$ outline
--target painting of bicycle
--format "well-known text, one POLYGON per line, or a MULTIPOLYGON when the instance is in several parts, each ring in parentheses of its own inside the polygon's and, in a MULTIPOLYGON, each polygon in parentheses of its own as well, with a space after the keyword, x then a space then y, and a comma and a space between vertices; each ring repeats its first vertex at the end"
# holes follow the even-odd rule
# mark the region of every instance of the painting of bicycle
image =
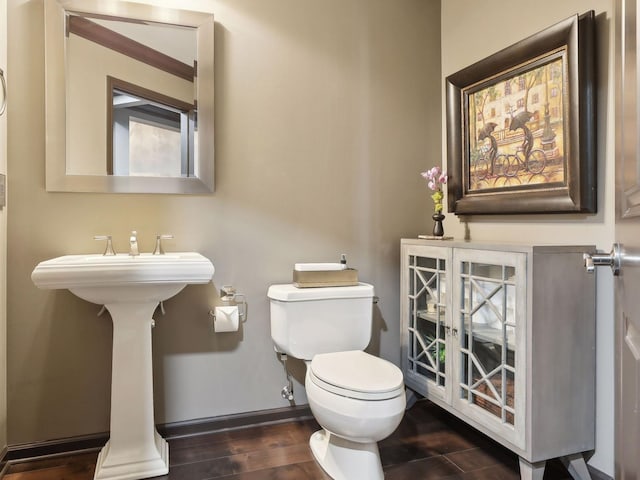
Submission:
POLYGON ((564 151, 564 116, 563 91, 565 85, 562 59, 555 59, 540 66, 502 80, 469 95, 469 132, 475 132, 470 137, 470 192, 494 188, 514 188, 526 185, 558 183, 563 184, 566 178, 566 165, 564 151))
POLYGON ((447 77, 447 148, 449 177, 447 202, 449 211, 457 214, 480 213, 529 213, 596 212, 595 183, 595 121, 594 12, 569 18, 447 77))

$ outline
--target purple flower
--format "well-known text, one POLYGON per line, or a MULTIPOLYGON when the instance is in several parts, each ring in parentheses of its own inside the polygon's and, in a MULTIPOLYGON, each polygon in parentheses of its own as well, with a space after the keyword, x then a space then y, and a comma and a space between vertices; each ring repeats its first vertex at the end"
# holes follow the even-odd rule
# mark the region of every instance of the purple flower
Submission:
POLYGON ((421 176, 427 180, 427 185, 430 190, 437 191, 442 191, 442 185, 447 184, 447 173, 442 171, 440 166, 435 166, 430 169, 421 173, 421 176))

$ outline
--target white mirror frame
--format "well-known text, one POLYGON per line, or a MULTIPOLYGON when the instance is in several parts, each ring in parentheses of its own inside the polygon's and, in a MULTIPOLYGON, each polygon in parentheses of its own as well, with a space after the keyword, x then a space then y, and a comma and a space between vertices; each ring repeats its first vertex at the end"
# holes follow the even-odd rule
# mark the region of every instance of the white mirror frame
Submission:
POLYGON ((214 21, 212 13, 171 9, 122 1, 112 2, 101 0, 45 0, 45 88, 46 166, 46 190, 52 192, 140 193, 197 194, 208 194, 214 191, 214 21), (197 28, 197 87, 199 146, 199 177, 179 178, 109 176, 105 175, 68 175, 66 171, 66 100, 65 11, 99 14, 187 26, 197 28))

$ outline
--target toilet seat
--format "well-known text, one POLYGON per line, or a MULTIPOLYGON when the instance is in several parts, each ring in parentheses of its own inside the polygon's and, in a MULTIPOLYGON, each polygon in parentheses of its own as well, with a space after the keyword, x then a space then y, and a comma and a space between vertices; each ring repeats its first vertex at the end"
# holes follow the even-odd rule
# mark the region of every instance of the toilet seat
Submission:
POLYGON ((403 394, 404 390, 403 376, 401 370, 392 363, 361 351, 350 351, 319 354, 314 357, 308 369, 310 380, 320 388, 329 392, 345 397, 363 400, 379 401, 391 399, 403 394))

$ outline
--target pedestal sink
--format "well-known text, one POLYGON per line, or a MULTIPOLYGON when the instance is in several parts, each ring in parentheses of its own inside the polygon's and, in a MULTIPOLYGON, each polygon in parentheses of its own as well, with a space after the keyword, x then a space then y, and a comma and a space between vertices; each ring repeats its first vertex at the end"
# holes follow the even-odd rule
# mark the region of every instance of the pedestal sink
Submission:
POLYGON ((151 337, 152 316, 159 303, 177 294, 188 284, 207 284, 213 276, 214 268, 210 260, 195 252, 180 252, 161 255, 142 254, 137 256, 123 255, 68 255, 41 262, 32 273, 32 280, 37 287, 44 289, 68 289, 82 299, 105 306, 111 315, 113 323, 113 342, 110 438, 99 454, 94 479, 123 480, 143 479, 168 473, 168 443, 157 433, 154 422, 151 337))

